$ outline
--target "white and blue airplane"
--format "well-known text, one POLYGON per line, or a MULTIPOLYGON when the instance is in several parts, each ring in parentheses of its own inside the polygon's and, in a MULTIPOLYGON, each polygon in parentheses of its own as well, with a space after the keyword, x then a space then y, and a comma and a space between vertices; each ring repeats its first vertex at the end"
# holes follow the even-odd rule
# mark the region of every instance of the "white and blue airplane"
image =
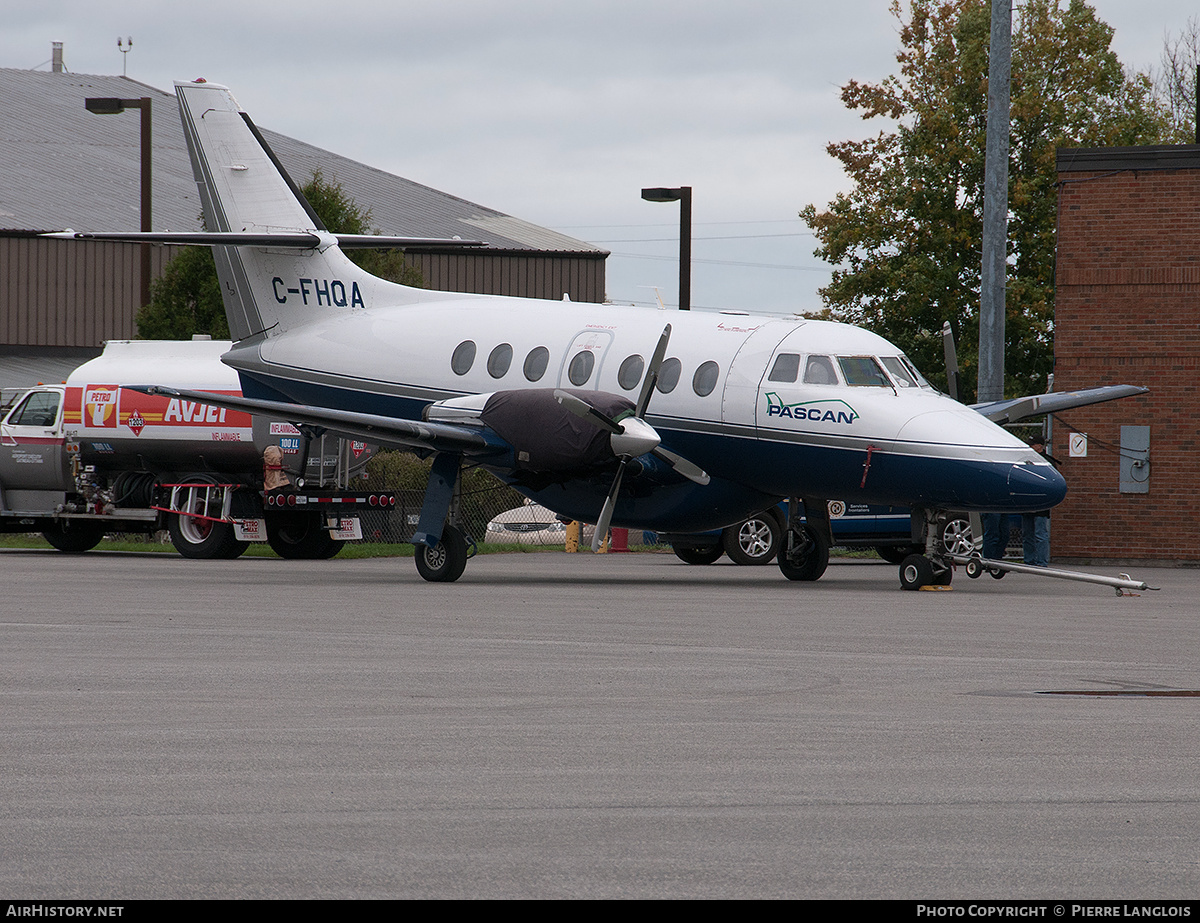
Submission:
MULTIPOLYGON (((242 399, 179 391, 182 397, 294 421, 297 426, 435 454, 417 536, 417 569, 426 580, 453 581, 464 572, 469 547, 456 518, 456 487, 462 465, 481 465, 563 518, 597 523, 598 542, 611 525, 675 533, 719 529, 790 497, 790 523, 778 565, 793 580, 816 580, 825 570, 829 546, 828 499, 913 507, 914 532, 927 549, 900 565, 904 587, 950 582, 951 564, 935 546, 936 525, 948 510, 1018 512, 1048 509, 1063 500, 1067 484, 1050 463, 985 415, 932 389, 897 346, 859 327, 798 318, 693 312, 670 315, 652 309, 418 290, 370 276, 346 257, 342 248, 383 243, 398 246, 413 239, 340 236, 327 232, 227 88, 209 82, 176 83, 181 115, 209 233, 92 234, 63 236, 207 244, 214 249, 234 346, 222 359, 240 373, 242 399)), ((1042 412, 1102 399, 1090 396, 1044 395, 1042 412)), ((1012 401, 994 407, 997 417, 1011 413, 1012 401)))

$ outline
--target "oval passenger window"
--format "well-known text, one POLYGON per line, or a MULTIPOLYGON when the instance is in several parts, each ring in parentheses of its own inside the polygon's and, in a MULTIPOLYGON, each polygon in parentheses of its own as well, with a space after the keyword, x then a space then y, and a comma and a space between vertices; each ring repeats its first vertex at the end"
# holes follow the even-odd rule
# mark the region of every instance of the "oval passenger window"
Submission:
POLYGON ((476 355, 476 343, 471 340, 465 340, 456 347, 452 355, 451 364, 454 373, 461 376, 470 371, 476 355))

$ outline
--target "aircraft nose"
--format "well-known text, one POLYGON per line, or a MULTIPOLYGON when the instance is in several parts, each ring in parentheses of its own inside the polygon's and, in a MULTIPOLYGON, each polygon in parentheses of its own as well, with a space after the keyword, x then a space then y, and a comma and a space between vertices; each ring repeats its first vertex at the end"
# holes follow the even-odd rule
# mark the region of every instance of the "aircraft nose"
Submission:
POLYGON ((1028 500, 1030 510, 1048 509, 1056 505, 1064 499, 1067 489, 1066 481, 1052 465, 1015 464, 1010 467, 1008 479, 1008 488, 1011 499, 1022 501, 1028 500))

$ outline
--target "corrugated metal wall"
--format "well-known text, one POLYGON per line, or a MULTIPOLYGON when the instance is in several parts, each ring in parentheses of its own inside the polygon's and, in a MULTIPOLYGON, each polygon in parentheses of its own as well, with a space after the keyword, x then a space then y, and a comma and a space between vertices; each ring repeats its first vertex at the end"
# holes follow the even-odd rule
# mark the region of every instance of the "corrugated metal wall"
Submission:
MULTIPOLYGON (((106 339, 133 337, 140 282, 139 246, 131 244, 63 241, 34 237, 0 237, 0 343, 11 346, 60 347, 98 347, 106 339)), ((161 273, 167 253, 163 247, 151 248, 153 275, 161 273)))
MULTIPOLYGON (((136 337, 134 318, 139 305, 139 244, 86 241, 64 241, 35 237, 0 236, 0 345, 27 347, 99 347, 104 340, 136 337)), ((507 252, 450 254, 410 253, 407 260, 421 269, 429 289, 546 298, 560 301, 564 293, 577 302, 603 302, 605 287, 605 259, 571 255, 524 255, 507 252)), ((153 277, 159 276, 175 248, 157 246, 151 248, 153 277)))
POLYGON ((406 255, 407 262, 421 269, 429 289, 561 300, 565 293, 576 302, 603 302, 605 294, 605 258, 587 258, 571 255, 559 256, 477 253, 444 254, 414 252, 406 255))

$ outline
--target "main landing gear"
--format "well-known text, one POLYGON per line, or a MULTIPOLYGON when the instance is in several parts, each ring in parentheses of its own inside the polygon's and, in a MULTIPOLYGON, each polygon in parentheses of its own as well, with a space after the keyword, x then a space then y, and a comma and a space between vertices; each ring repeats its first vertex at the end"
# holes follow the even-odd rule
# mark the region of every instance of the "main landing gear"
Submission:
POLYGON ((830 546, 832 542, 827 502, 822 501, 791 498, 788 505, 788 523, 777 558, 780 571, 787 579, 797 581, 815 581, 823 575, 828 564, 830 546))
POLYGON ((431 582, 453 582, 462 576, 468 559, 471 555, 467 537, 457 525, 460 501, 460 479, 462 455, 455 453, 440 453, 435 457, 430 474, 417 531, 413 536, 416 570, 424 580, 431 582))

